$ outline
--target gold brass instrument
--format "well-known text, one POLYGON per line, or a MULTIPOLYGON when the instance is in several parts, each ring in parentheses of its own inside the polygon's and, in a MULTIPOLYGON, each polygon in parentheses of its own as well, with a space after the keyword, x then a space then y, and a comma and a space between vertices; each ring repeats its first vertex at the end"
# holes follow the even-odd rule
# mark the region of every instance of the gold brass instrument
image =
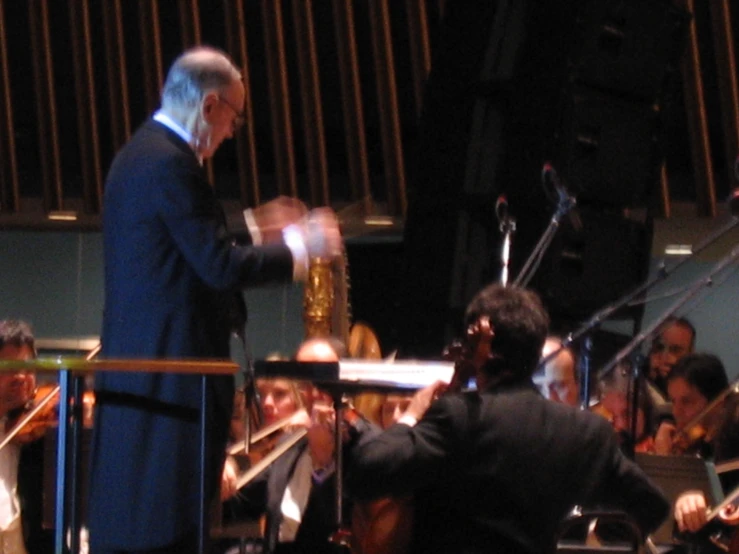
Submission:
MULTIPOLYGON (((49 427, 57 424, 56 408, 59 401, 58 394, 60 390, 59 384, 38 386, 28 404, 17 414, 8 418, 5 437, 0 442, 0 450, 17 437, 21 440, 34 440, 49 427)), ((94 402, 94 395, 91 391, 87 391, 84 396, 83 401, 85 408, 90 408, 94 402)), ((100 352, 102 345, 98 343, 85 357, 85 361, 90 361, 100 352)), ((92 427, 92 410, 84 409, 85 426, 92 427)))
POLYGON ((331 336, 334 300, 335 296, 333 274, 334 260, 329 258, 311 258, 309 265, 308 277, 305 284, 304 295, 304 313, 305 335, 306 339, 331 336))

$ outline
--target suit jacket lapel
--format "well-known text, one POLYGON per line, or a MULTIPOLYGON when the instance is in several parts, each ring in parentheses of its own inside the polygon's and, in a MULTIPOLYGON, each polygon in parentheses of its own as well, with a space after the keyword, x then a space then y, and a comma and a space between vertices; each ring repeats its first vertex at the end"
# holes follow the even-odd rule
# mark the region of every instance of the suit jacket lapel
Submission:
POLYGON ((268 491, 267 494, 268 502, 267 511, 269 518, 268 531, 268 541, 273 548, 276 543, 278 536, 279 528, 282 519, 280 507, 291 475, 299 457, 307 447, 307 439, 303 438, 278 459, 272 466, 270 470, 267 486, 268 491))

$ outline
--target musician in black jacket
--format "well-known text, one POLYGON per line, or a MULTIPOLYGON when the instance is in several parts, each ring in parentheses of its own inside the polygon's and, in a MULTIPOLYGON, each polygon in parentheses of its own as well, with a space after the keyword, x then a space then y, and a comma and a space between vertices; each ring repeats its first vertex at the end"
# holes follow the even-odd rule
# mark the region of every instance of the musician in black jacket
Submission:
POLYGON ((668 512, 668 502, 642 471, 621 453, 615 434, 604 418, 545 400, 530 382, 547 332, 549 318, 536 294, 516 287, 490 286, 479 293, 467 308, 466 321, 473 338, 471 360, 476 369, 479 393, 449 393, 431 403, 439 387, 430 387, 419 392, 400 421, 373 439, 362 442, 354 449, 350 489, 360 497, 413 493, 418 507, 411 552, 504 553, 543 553, 552 547, 558 525, 574 505, 607 505, 628 511, 645 533, 657 527, 668 512))

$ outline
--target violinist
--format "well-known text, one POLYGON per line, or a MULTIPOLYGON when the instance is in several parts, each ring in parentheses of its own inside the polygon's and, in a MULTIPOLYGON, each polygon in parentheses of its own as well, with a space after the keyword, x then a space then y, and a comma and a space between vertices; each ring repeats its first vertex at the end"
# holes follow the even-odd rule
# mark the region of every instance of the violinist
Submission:
POLYGON ((410 552, 471 554, 497 552, 520 554, 551 551, 559 525, 574 505, 605 504, 628 511, 645 533, 656 527, 668 512, 668 501, 637 466, 621 453, 611 427, 601 416, 543 399, 530 379, 539 361, 550 320, 537 294, 516 286, 504 287, 495 283, 479 292, 467 308, 465 322, 468 332, 470 357, 476 373, 478 391, 449 392, 435 399, 442 385, 433 385, 419 391, 400 420, 379 435, 360 442, 354 449, 349 484, 357 498, 374 498, 391 494, 414 494, 416 504, 424 507, 416 513, 410 552))
POLYGON ((670 317, 661 325, 660 330, 652 342, 649 350, 647 376, 648 389, 652 398, 653 403, 658 407, 667 401, 667 378, 673 366, 683 357, 693 352, 696 338, 696 330, 692 323, 684 317, 670 317))
MULTIPOLYGON (((311 386, 301 385, 302 397, 296 396, 294 385, 280 378, 259 383, 262 405, 266 419, 273 422, 293 414, 293 427, 303 426, 308 431, 305 437, 278 459, 254 481, 239 491, 235 498, 228 501, 228 510, 233 518, 248 516, 252 518, 266 512, 266 528, 265 539, 267 552, 282 554, 318 554, 338 552, 338 547, 329 543, 328 538, 335 529, 334 422, 333 408, 328 397, 311 386)), ((339 353, 329 339, 309 339, 302 344, 295 356, 296 361, 334 362, 339 360, 339 353)), ((353 424, 361 431, 367 423, 361 419, 353 424)))
MULTIPOLYGON (((726 461, 739 458, 739 397, 735 392, 726 396, 718 413, 720 419, 714 440, 715 447, 713 460, 718 465, 726 461)), ((682 532, 697 533, 707 524, 707 515, 710 502, 701 491, 689 490, 680 495, 676 501, 674 509, 675 518, 678 528, 682 532)), ((730 552, 734 554, 739 551, 731 549, 739 547, 739 533, 735 530, 739 520, 739 513, 730 506, 728 510, 718 514, 718 518, 730 529, 732 535, 730 552)), ((735 471, 720 474, 722 487, 726 495, 739 487, 739 477, 735 471)), ((710 543, 704 536, 696 535, 694 542, 698 542, 697 547, 701 553, 714 553, 722 550, 710 543)))
POLYGON ((715 431, 720 419, 720 410, 709 413, 697 424, 689 428, 688 424, 713 400, 728 387, 728 379, 723 365, 719 358, 711 354, 695 353, 684 357, 674 366, 667 377, 667 385, 668 397, 672 404, 672 414, 675 421, 662 421, 655 436, 655 452, 662 455, 677 454, 697 454, 710 459, 713 455, 715 431))
MULTIPOLYGON (((20 440, 13 440, 0 451, 0 554, 25 553, 24 534, 28 542, 28 549, 32 552, 52 545, 50 533, 41 530, 41 479, 43 446, 39 441, 22 449, 20 443, 30 443, 33 436, 20 440)), ((23 321, 6 319, 0 321, 0 359, 26 361, 35 358, 35 341, 30 325, 23 321)), ((33 397, 35 386, 34 376, 22 373, 1 373, 0 378, 0 417, 4 418, 1 434, 5 433, 5 423, 10 413, 21 408, 33 397)))
POLYGON ((654 453, 654 410, 651 398, 647 391, 647 387, 642 385, 637 396, 636 425, 632 425, 632 396, 630 369, 628 364, 624 367, 617 367, 598 382, 599 401, 594 410, 608 419, 611 423, 624 452, 628 453, 632 451, 644 453, 654 453), (634 428, 636 432, 636 440, 633 439, 634 428))

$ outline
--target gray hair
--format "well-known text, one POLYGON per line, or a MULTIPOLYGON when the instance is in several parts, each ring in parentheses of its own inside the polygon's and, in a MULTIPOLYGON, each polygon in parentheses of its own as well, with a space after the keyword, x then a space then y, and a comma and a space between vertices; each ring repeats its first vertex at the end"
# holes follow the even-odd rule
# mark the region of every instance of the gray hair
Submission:
POLYGON ((207 92, 212 90, 221 91, 237 80, 242 78, 241 74, 230 59, 223 51, 209 47, 196 47, 186 51, 177 58, 169 70, 162 92, 162 107, 191 109, 196 106, 207 92))
POLYGON ((0 349, 9 344, 19 348, 23 346, 27 346, 35 351, 35 342, 33 332, 30 325, 24 321, 11 319, 0 320, 0 349))

